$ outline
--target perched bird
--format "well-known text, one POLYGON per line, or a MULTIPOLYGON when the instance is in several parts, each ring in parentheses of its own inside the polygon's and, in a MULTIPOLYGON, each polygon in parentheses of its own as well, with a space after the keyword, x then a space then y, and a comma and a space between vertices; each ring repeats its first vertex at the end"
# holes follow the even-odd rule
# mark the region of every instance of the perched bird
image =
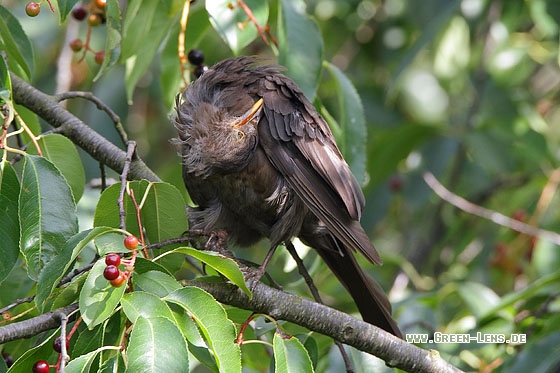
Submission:
POLYGON ((364 320, 402 338, 402 334, 391 315, 391 306, 382 288, 359 267, 352 252, 358 251, 373 263, 381 264, 381 259, 359 222, 365 199, 359 185, 342 156, 328 126, 293 80, 282 74, 282 68, 276 65, 267 65, 255 57, 238 57, 224 60, 210 68, 178 97, 174 123, 178 131, 178 143, 182 157, 184 182, 191 198, 198 206, 189 210, 190 227, 208 232, 223 229, 238 246, 248 246, 265 237, 271 241, 271 254, 277 246, 297 237, 306 244, 314 248, 353 297, 364 320))

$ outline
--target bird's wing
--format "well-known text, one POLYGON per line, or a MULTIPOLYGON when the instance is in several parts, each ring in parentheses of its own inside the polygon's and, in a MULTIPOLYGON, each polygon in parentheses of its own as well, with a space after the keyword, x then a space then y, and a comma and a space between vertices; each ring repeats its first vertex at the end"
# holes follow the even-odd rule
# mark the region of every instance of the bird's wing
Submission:
POLYGON ((282 74, 273 74, 261 79, 258 93, 264 100, 263 115, 258 127, 260 141, 270 161, 286 179, 290 185, 306 205, 345 246, 360 251, 371 261, 380 264, 381 259, 359 223, 360 215, 365 203, 363 193, 336 145, 330 129, 293 81, 282 74))

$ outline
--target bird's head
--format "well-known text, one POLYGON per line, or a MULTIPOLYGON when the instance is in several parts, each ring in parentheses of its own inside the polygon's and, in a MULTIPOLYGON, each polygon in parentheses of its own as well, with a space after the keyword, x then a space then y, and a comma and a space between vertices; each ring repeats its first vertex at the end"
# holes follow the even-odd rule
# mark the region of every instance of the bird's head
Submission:
POLYGON ((184 103, 177 108, 176 126, 179 131, 179 144, 182 148, 183 164, 187 171, 202 176, 208 176, 213 173, 228 173, 238 171, 247 165, 253 154, 258 143, 257 134, 257 126, 260 119, 264 100, 260 98, 251 107, 240 116, 231 114, 228 110, 218 105, 203 102, 194 107, 184 103))

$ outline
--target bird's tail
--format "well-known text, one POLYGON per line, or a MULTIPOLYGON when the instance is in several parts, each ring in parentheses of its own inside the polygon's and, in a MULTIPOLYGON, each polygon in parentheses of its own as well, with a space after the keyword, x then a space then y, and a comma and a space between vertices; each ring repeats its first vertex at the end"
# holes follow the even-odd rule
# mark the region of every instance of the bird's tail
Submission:
POLYGON ((364 321, 379 327, 400 338, 403 338, 402 333, 392 317, 391 310, 391 305, 384 291, 376 281, 362 270, 353 254, 349 250, 345 250, 344 255, 335 247, 328 247, 337 244, 332 240, 323 240, 330 241, 326 246, 324 241, 322 245, 309 245, 315 248, 319 254, 339 280, 352 296, 361 314, 364 321))

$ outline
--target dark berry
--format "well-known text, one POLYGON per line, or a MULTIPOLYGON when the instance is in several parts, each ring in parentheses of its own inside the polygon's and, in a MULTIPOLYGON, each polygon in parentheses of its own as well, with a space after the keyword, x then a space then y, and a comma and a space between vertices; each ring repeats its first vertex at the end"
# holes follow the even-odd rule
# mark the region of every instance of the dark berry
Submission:
MULTIPOLYGON (((53 342, 53 348, 57 353, 61 353, 62 349, 61 344, 61 338, 60 336, 56 338, 55 339, 53 342)), ((68 351, 69 347, 69 341, 70 340, 66 339, 66 348, 68 351)))
POLYGON ((124 246, 129 250, 135 250, 138 246, 139 242, 137 237, 132 235, 131 236, 127 236, 124 240, 124 246))
POLYGON ((31 17, 36 17, 40 12, 40 4, 36 2, 30 2, 26 4, 25 10, 27 15, 31 17))
POLYGON ((100 14, 90 14, 88 18, 88 24, 93 27, 97 26, 101 24, 103 20, 100 14))
POLYGON ((389 186, 390 190, 394 192, 397 192, 401 190, 402 188, 402 180, 400 176, 394 176, 390 179, 389 186))
POLYGON ((85 8, 81 6, 78 6, 72 9, 72 15, 76 20, 81 21, 85 19, 88 13, 86 8, 85 8))
POLYGON ((83 47, 83 43, 81 39, 78 38, 73 40, 69 43, 70 48, 75 52, 79 52, 83 47))
POLYGON ((126 278, 121 272, 116 279, 110 281, 111 285, 114 287, 120 287, 126 282, 126 278))
POLYGON ((105 54, 105 52, 104 51, 100 51, 95 53, 94 59, 97 64, 102 64, 104 60, 105 54))
POLYGON ((199 78, 202 75, 208 70, 208 66, 204 65, 200 65, 196 66, 193 72, 195 76, 195 77, 199 78))
POLYGON ((188 56, 188 61, 193 65, 202 65, 204 61, 204 54, 201 50, 195 49, 193 49, 189 51, 188 56))
POLYGON ((121 257, 117 254, 113 253, 109 253, 105 258, 105 262, 108 266, 111 265, 116 266, 120 265, 121 259, 121 257))
POLYGON ((116 266, 112 265, 108 265, 105 269, 103 273, 104 278, 110 281, 114 280, 118 278, 120 274, 120 271, 116 266))
POLYGON ((8 368, 12 366, 14 362, 12 355, 8 354, 9 353, 2 352, 2 356, 4 360, 6 365, 8 368))
POLYGON ((48 373, 50 368, 48 362, 47 362, 43 360, 38 360, 33 366, 32 371, 35 373, 48 373))

